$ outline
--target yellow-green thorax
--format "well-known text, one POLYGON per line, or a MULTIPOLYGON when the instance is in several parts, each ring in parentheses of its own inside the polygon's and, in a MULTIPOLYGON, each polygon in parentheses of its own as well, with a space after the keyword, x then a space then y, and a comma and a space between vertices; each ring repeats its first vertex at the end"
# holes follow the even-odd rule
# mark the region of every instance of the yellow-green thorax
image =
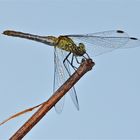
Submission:
POLYGON ((82 56, 86 51, 85 52, 85 47, 83 43, 79 43, 78 47, 75 43, 74 43, 72 39, 66 36, 60 36, 56 39, 58 39, 56 44, 55 47, 57 47, 61 49, 72 53, 78 56, 82 56))

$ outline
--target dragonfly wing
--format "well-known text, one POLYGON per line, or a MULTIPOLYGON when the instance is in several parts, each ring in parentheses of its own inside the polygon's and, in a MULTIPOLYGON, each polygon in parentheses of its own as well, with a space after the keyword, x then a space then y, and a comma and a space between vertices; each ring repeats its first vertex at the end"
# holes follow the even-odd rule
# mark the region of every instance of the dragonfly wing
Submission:
POLYGON ((79 104, 78 99, 75 88, 74 86, 71 90, 70 88, 70 92, 69 92, 72 100, 77 110, 79 110, 79 104))
POLYGON ((130 38, 126 32, 119 30, 110 30, 112 31, 107 31, 95 33, 88 34, 82 35, 68 35, 68 37, 73 38, 71 39, 79 41, 77 43, 80 41, 83 41, 80 43, 84 43, 86 45, 86 49, 87 53, 91 54, 92 56, 96 56, 104 53, 112 51, 116 49, 125 47, 125 46, 130 40, 130 38))
MULTIPOLYGON (((57 50, 55 47, 54 54, 54 82, 53 87, 54 85, 53 90, 54 93, 63 83, 65 78, 64 76, 63 67, 61 63, 61 61, 58 56, 57 50)), ((57 113, 61 113, 63 109, 65 98, 65 96, 63 96, 55 105, 55 109, 57 113)))
MULTIPOLYGON (((88 34, 88 36, 93 36, 91 35, 96 36, 104 36, 106 40, 111 41, 112 46, 113 45, 112 48, 113 46, 117 46, 115 47, 123 49, 126 48, 130 48, 139 47, 140 45, 140 40, 137 38, 133 37, 129 37, 129 36, 126 32, 119 30, 110 30, 112 31, 107 31, 96 33, 88 34)), ((107 47, 111 47, 111 46, 105 46, 107 47)), ((92 41, 91 42, 92 44, 92 41)))
POLYGON ((121 48, 124 49, 131 48, 138 47, 140 46, 140 40, 136 38, 132 37, 130 37, 128 41, 124 46, 124 47, 121 48))
MULTIPOLYGON (((67 55, 67 52, 64 51, 58 48, 55 48, 54 55, 54 64, 55 64, 54 68, 55 66, 54 70, 55 68, 54 75, 54 91, 60 87, 69 77, 70 75, 70 71, 69 64, 68 64, 66 60, 65 63, 65 64, 66 65, 64 66, 63 61, 67 55), (67 67, 67 71, 66 68, 64 67, 66 66, 67 67)), ((71 88, 69 92, 71 96, 72 100, 78 110, 79 108, 79 106, 77 97, 76 92, 74 87, 72 88, 71 88)), ((63 96, 57 104, 56 102, 55 108, 57 113, 61 113, 63 109, 64 103, 65 96, 64 98, 63 96)))

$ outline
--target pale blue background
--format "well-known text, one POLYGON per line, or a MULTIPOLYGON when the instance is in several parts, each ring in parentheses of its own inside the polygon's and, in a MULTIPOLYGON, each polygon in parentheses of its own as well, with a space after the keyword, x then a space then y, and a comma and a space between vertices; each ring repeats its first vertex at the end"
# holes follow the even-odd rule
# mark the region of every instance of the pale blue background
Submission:
MULTIPOLYGON (((140 56, 140 48, 133 48, 135 49, 118 50, 92 59, 96 62, 96 64, 93 70, 87 74, 77 83, 76 87, 80 105, 80 111, 76 111, 68 95, 67 96, 65 106, 62 114, 58 115, 53 109, 32 129, 24 139, 26 140, 61 139, 96 139, 140 139, 140 56)), ((136 37, 140 37, 140 0, 78 0, 21 0, 0 0, 0 33, 7 29, 11 29, 43 35, 52 35, 86 33, 117 29, 122 29, 126 31, 131 35, 136 37)), ((0 35, 0 121, 17 112, 45 101, 52 94, 53 80, 53 48, 42 44, 26 40, 0 35)), ((0 139, 7 139, 29 118, 32 113, 29 113, 13 120, 2 126, 0 126, 0 139)))

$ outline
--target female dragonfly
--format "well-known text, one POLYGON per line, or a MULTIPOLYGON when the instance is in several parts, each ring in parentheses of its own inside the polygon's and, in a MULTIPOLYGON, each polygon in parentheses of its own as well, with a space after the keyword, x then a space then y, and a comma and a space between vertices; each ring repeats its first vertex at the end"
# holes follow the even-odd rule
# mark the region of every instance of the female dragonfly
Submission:
MULTIPOLYGON (((127 48, 131 48, 136 47, 140 45, 140 40, 136 38, 132 37, 129 37, 127 33, 121 30, 113 30, 95 33, 88 34, 66 35, 62 35, 58 37, 50 36, 43 36, 35 35, 27 33, 20 32, 9 30, 7 30, 2 33, 5 35, 23 38, 28 39, 46 44, 52 46, 54 46, 54 91, 64 83, 71 74, 70 71, 70 66, 75 69, 76 69, 75 65, 73 64, 74 62, 79 63, 78 57, 83 59, 80 60, 86 59, 88 57, 100 55, 104 53, 112 51, 119 48, 122 49, 127 48)), ((79 110, 79 106, 78 99, 77 97, 75 88, 73 87, 69 92, 71 96, 71 98, 77 110, 79 110)), ((64 104, 64 96, 55 106, 56 111, 59 113, 62 111, 64 104)))

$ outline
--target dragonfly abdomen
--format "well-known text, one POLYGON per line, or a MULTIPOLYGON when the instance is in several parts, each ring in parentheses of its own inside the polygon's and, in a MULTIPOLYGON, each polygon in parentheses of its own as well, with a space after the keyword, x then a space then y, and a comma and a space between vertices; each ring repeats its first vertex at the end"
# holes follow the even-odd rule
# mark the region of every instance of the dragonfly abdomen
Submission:
POLYGON ((39 42, 52 46, 56 45, 57 39, 56 37, 52 36, 43 36, 35 35, 27 33, 19 32, 17 31, 7 30, 2 33, 5 35, 11 36, 18 37, 31 40, 39 42))

